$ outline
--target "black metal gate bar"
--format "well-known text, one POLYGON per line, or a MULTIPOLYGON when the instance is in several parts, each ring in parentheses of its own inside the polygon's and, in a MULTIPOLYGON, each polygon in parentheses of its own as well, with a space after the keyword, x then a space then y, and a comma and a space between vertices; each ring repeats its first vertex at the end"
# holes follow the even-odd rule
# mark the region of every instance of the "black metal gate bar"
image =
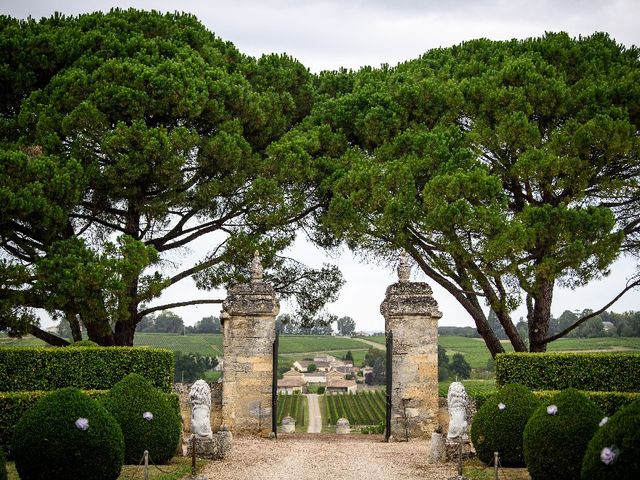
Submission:
POLYGON ((273 344, 272 375, 272 432, 277 440, 277 395, 278 363, 279 335, 277 328, 276 331, 276 335, 273 344))
POLYGON ((393 334, 391 330, 387 333, 386 340, 386 416, 385 439, 388 443, 391 433, 392 400, 392 365, 393 343, 393 334))

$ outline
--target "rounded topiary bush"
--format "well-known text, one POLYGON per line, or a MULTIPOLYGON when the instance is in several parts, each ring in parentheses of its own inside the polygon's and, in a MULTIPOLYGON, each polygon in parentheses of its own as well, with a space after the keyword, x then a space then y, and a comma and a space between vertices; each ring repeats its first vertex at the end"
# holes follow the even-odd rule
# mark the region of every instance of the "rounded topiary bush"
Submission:
POLYGON ((582 479, 596 480, 605 479, 628 480, 640 478, 640 400, 637 400, 617 412, 597 430, 589 443, 582 465, 582 479))
POLYGON ((0 447, 0 480, 7 480, 7 473, 6 469, 5 458, 2 450, 0 447))
POLYGON ((523 447, 526 464, 532 480, 579 480, 582 461, 589 441, 598 427, 599 423, 603 416, 602 410, 582 393, 574 389, 569 389, 561 392, 536 409, 525 427, 523 437, 523 447))
POLYGON ((25 412, 15 427, 12 446, 16 468, 22 480, 57 480, 80 479, 113 480, 119 477, 124 457, 124 446, 123 435, 117 422, 100 404, 76 388, 66 388, 57 390, 42 398, 25 412))
POLYGON ((485 401, 473 419, 471 427, 471 438, 479 458, 487 464, 493 462, 494 452, 499 452, 501 463, 505 466, 521 466, 525 465, 522 443, 523 432, 528 420, 540 403, 530 390, 520 384, 511 384, 505 386, 485 401))
POLYGON ((125 443, 125 464, 138 464, 145 450, 149 451, 153 463, 165 463, 174 456, 179 440, 181 429, 181 421, 179 413, 170 403, 162 392, 152 386, 150 382, 138 374, 130 374, 115 385, 103 399, 103 404, 119 423, 123 431, 125 443))

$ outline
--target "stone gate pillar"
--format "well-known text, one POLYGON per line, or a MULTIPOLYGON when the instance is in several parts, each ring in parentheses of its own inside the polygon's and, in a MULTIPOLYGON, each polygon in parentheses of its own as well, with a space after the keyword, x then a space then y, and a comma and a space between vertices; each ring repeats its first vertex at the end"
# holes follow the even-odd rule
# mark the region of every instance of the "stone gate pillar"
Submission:
POLYGON ((381 312, 385 318, 385 332, 393 331, 392 366, 392 398, 391 433, 396 439, 405 437, 405 427, 410 437, 430 436, 436 426, 438 410, 438 373, 437 354, 438 338, 437 323, 442 315, 427 283, 409 281, 410 271, 406 256, 402 256, 398 269, 399 282, 391 285, 387 288, 385 299, 381 305, 381 312))
POLYGON ((268 435, 271 430, 272 356, 275 337, 275 318, 279 311, 279 304, 272 286, 263 282, 260 258, 257 251, 251 265, 251 282, 235 285, 229 289, 227 299, 222 303, 223 347, 224 356, 223 375, 222 414, 223 423, 234 433, 247 433, 268 435))

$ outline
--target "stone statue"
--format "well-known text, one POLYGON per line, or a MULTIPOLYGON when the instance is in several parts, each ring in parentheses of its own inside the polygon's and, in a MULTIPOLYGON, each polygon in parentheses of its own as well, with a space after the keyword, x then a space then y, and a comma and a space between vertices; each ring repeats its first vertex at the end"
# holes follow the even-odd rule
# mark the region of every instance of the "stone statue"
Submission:
POLYGON ((203 380, 197 380, 192 386, 190 390, 189 395, 191 406, 191 432, 201 438, 212 438, 212 432, 210 422, 211 396, 211 391, 209 385, 203 380))
POLYGON ((465 437, 467 432, 467 420, 466 409, 468 401, 465 389, 461 382, 453 382, 449 385, 448 394, 449 428, 448 429, 447 440, 459 439, 461 436, 465 437))
POLYGON ((251 263, 250 268, 250 280, 251 284, 261 283, 263 279, 263 267, 261 261, 260 253, 256 250, 254 253, 254 257, 251 263))
POLYGON ((403 252, 401 255, 397 270, 400 283, 408 283, 410 279, 411 269, 406 252, 403 252))

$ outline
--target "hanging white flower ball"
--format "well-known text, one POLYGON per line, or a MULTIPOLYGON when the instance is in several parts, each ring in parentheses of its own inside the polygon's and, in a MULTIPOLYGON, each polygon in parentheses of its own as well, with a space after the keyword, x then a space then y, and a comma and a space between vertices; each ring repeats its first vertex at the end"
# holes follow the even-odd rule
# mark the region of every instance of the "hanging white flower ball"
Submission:
POLYGON ((606 465, 610 465, 610 464, 614 463, 617 455, 615 447, 611 446, 613 447, 604 447, 601 452, 600 456, 600 460, 606 465))
POLYGON ((83 417, 76 419, 75 424, 76 428, 81 429, 79 430, 86 431, 89 427, 89 422, 87 418, 81 418, 83 417))
POLYGON ((547 408, 547 413, 550 415, 556 415, 558 408, 556 405, 549 405, 547 408))
POLYGON ((505 410, 506 406, 503 402, 499 403, 497 407, 501 411, 505 410))
POLYGON ((145 420, 149 421, 149 422, 153 420, 153 415, 151 412, 147 411, 142 414, 142 415, 145 420))

